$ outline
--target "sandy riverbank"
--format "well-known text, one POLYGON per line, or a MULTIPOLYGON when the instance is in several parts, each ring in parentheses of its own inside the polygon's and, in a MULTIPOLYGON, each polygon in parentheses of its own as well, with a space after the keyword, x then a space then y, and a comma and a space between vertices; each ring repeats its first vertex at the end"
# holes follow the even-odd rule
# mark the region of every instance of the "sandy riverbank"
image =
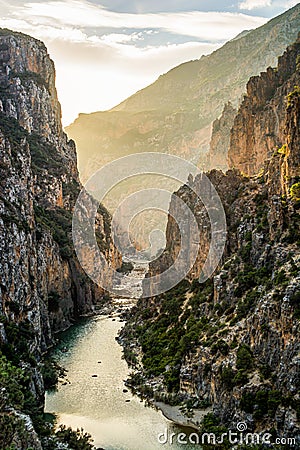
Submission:
POLYGON ((159 409, 165 417, 173 422, 178 425, 194 428, 198 430, 199 429, 199 425, 205 415, 212 411, 211 407, 204 409, 193 409, 194 414, 192 418, 186 417, 180 409, 180 406, 172 406, 162 402, 153 402, 153 405, 159 409))

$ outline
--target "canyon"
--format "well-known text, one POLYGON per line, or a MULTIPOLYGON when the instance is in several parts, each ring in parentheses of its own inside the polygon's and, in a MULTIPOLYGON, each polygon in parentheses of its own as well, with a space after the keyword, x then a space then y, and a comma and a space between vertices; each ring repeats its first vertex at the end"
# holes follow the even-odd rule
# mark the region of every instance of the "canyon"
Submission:
MULTIPOLYGON (((192 177, 173 194, 166 229, 166 247, 161 256, 151 263, 147 276, 158 275, 175 262, 180 246, 179 229, 173 217, 182 216, 174 197, 184 200, 197 220, 201 237, 197 259, 186 278, 174 288, 159 296, 140 299, 126 316, 127 322, 119 337, 132 372, 129 383, 134 391, 152 401, 183 405, 189 415, 196 408, 210 411, 203 419, 202 430, 219 433, 236 427, 240 421, 246 422, 249 430, 259 433, 270 432, 273 438, 295 438, 295 448, 299 448, 300 424, 299 370, 300 230, 300 154, 300 39, 295 40, 299 29, 299 4, 261 28, 237 37, 211 55, 183 65, 160 77, 158 81, 110 111, 81 116, 68 131, 79 145, 79 162, 83 179, 100 164, 133 151, 165 150, 193 161, 210 170, 207 175, 221 198, 226 213, 227 237, 225 252, 215 274, 203 283, 198 282, 210 246, 211 230, 209 218, 205 207, 196 194, 204 187, 200 176, 192 177), (279 53, 278 67, 257 74, 275 61, 279 53), (241 99, 248 80, 246 96, 241 99)), ((59 438, 43 428, 45 382, 50 370, 43 355, 55 344, 57 332, 67 329, 82 316, 95 314, 99 305, 108 300, 106 293, 85 275, 75 255, 72 240, 72 215, 77 197, 82 188, 77 167, 76 146, 62 130, 60 105, 56 94, 54 65, 43 43, 24 34, 0 29, 0 230, 0 427, 0 448, 65 448, 59 438)), ((96 237, 101 252, 114 269, 121 269, 122 259, 112 240, 110 213, 101 205, 96 220, 96 237)), ((186 222, 187 237, 192 245, 193 236, 186 222)))

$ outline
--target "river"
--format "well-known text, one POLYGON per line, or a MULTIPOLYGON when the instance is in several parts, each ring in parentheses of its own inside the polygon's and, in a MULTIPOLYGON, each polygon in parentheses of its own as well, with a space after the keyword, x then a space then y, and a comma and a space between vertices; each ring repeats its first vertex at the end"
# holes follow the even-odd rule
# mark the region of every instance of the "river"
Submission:
MULTIPOLYGON (((130 373, 126 361, 122 357, 122 349, 115 339, 119 331, 124 324, 116 314, 104 315, 84 320, 67 331, 61 334, 59 343, 54 351, 53 355, 59 364, 68 371, 66 381, 60 384, 56 390, 47 392, 45 411, 56 414, 58 419, 58 424, 63 423, 75 429, 81 427, 92 435, 95 446, 109 450, 130 450, 187 449, 195 448, 194 446, 179 444, 175 441, 171 446, 169 439, 170 433, 182 433, 182 429, 166 419, 160 411, 148 406, 137 397, 132 395, 123 383, 130 373), (160 437, 163 442, 168 435, 168 442, 164 446, 157 440, 161 432, 165 435, 160 437)), ((129 307, 127 300, 116 299, 116 310, 129 307)))

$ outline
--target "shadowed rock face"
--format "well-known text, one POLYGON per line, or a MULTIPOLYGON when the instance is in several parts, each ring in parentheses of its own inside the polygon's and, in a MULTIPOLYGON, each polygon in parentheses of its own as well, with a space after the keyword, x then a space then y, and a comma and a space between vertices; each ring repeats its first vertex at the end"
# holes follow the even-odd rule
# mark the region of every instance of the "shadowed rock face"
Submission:
POLYGON ((213 122, 213 126, 209 152, 208 159, 209 157, 209 170, 214 168, 225 172, 229 169, 228 162, 228 151, 230 144, 230 134, 234 121, 237 111, 229 101, 225 106, 223 111, 221 117, 217 119, 213 122))
MULTIPOLYGON (((92 312, 96 303, 104 296, 102 290, 91 283, 79 265, 73 249, 71 232, 72 210, 81 187, 78 176, 75 143, 68 140, 62 129, 60 105, 56 95, 54 65, 47 53, 44 44, 28 36, 0 29, 0 252, 0 296, 1 334, 0 345, 10 345, 12 350, 23 360, 23 355, 19 353, 19 343, 26 339, 27 351, 39 361, 42 353, 46 351, 53 342, 53 333, 67 328, 79 315, 92 312), (12 326, 20 334, 17 339, 11 335, 12 326), (25 337, 21 333, 25 329, 29 330, 25 337)), ((117 268, 119 262, 119 256, 112 245, 110 237, 110 216, 103 208, 97 219, 97 232, 101 242, 103 251, 117 268)), ((26 373, 32 377, 31 389, 39 405, 43 406, 44 388, 40 373, 29 365, 26 373)), ((20 448, 40 448, 38 444, 20 442, 20 448)))
MULTIPOLYGON (((274 429, 278 436, 295 437, 298 449, 300 424, 299 321, 300 277, 300 222, 299 218, 300 196, 300 145, 300 89, 293 86, 299 84, 299 40, 280 57, 278 70, 269 70, 248 83, 248 95, 240 108, 232 129, 231 161, 235 161, 234 166, 254 176, 247 177, 232 169, 225 174, 215 170, 207 173, 224 203, 228 227, 227 244, 223 259, 214 276, 203 285, 197 282, 209 247, 210 237, 207 213, 190 188, 197 186, 197 178, 177 191, 175 195, 187 202, 199 224, 200 245, 198 258, 188 277, 190 286, 186 281, 164 295, 141 300, 127 326, 128 334, 144 352, 143 360, 146 377, 150 374, 156 376, 148 381, 147 389, 154 386, 158 397, 168 398, 166 391, 177 390, 181 399, 192 399, 195 404, 210 404, 219 423, 235 430, 237 422, 246 421, 249 430, 264 431, 274 429), (270 127, 278 110, 278 119, 269 136, 270 127), (272 154, 267 153, 271 139, 273 143, 272 154), (148 344, 155 340, 155 350, 148 344), (257 141, 262 152, 258 153, 257 141), (159 361, 159 370, 154 370, 159 361), (133 332, 138 324, 138 332, 133 332), (242 145, 249 141, 248 147, 242 145)), ((180 237, 175 221, 169 216, 166 250, 158 260, 150 264, 149 276, 161 273, 175 261, 179 251, 180 237)), ((126 327, 122 336, 126 343, 126 327)), ((175 202, 169 207, 173 214, 175 202)))
POLYGON ((77 142, 80 175, 84 181, 101 166, 118 157, 137 152, 158 151, 174 154, 199 164, 202 169, 217 168, 220 162, 211 158, 209 166, 207 161, 212 124, 221 114, 225 103, 231 101, 234 107, 238 106, 245 91, 246 84, 250 77, 258 74, 267 67, 276 65, 278 56, 296 39, 300 26, 300 6, 298 5, 263 26, 227 43, 220 49, 198 60, 188 62, 176 67, 160 77, 156 82, 133 95, 110 111, 81 114, 75 122, 67 128, 68 135, 77 142))

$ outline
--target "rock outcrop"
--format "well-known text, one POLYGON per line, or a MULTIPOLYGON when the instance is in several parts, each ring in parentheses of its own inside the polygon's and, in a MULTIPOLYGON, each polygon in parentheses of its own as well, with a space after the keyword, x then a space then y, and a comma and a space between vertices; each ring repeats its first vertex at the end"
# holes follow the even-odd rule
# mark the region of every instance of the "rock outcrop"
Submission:
POLYGON ((229 101, 225 106, 221 116, 213 122, 212 134, 210 143, 210 147, 208 157, 208 169, 214 169, 221 170, 225 172, 228 170, 228 151, 230 144, 230 134, 237 112, 237 111, 229 101))
MULTIPOLYGON (((0 249, 0 294, 1 350, 8 359, 17 356, 31 378, 30 388, 39 407, 43 407, 44 389, 40 371, 30 366, 39 362, 43 353, 53 344, 53 333, 69 327, 80 315, 93 312, 95 305, 103 295, 103 291, 91 282, 80 267, 72 245, 72 211, 81 187, 78 176, 75 143, 69 140, 62 130, 60 105, 56 95, 54 66, 43 43, 25 35, 7 30, 0 30, 0 230, 1 234, 0 249)), ((120 257, 111 243, 109 214, 102 208, 98 216, 98 236, 103 245, 103 251, 117 268, 120 257)))
POLYGON ((284 152, 284 146, 286 141, 285 132, 286 110, 286 99, 287 95, 293 92, 296 86, 300 86, 300 60, 299 56, 300 39, 279 58, 277 69, 269 68, 258 77, 251 78, 247 85, 247 93, 235 119, 231 134, 230 145, 228 157, 230 167, 235 167, 247 175, 252 175, 258 173, 264 166, 266 161, 269 160, 273 153, 279 151, 284 152))
MULTIPOLYGON (((203 206, 189 187, 197 188, 197 178, 181 188, 176 194, 189 204, 198 222, 202 240, 198 259, 188 278, 172 290, 158 297, 141 300, 122 335, 126 346, 127 336, 134 337, 136 344, 142 351, 130 357, 141 373, 132 380, 139 385, 138 390, 156 398, 174 402, 188 400, 187 404, 202 407, 211 405, 213 412, 204 422, 204 426, 213 427, 215 432, 222 432, 224 426, 236 432, 237 422, 246 422, 249 430, 259 433, 270 432, 274 443, 275 437, 295 439, 290 448, 299 448, 300 424, 300 374, 299 359, 300 337, 299 313, 300 287, 300 223, 299 218, 300 196, 300 154, 299 150, 300 122, 300 89, 294 84, 299 82, 299 60, 300 50, 299 41, 290 46, 279 60, 278 71, 270 69, 259 78, 252 79, 248 86, 248 95, 239 111, 232 130, 235 152, 231 151, 231 160, 239 162, 233 165, 254 176, 247 177, 233 169, 224 174, 218 171, 207 173, 219 194, 225 209, 228 228, 227 244, 223 258, 214 276, 201 286, 197 280, 203 265, 210 239, 207 216, 203 206), (270 128, 278 109, 279 120, 270 128), (262 150, 258 158, 258 141, 262 150), (273 143, 269 154, 270 138, 273 143), (243 145, 238 155, 238 145, 243 145)), ((149 275, 160 273, 176 259, 180 237, 174 221, 170 217, 167 229, 167 247, 161 258, 151 264, 149 275)))

